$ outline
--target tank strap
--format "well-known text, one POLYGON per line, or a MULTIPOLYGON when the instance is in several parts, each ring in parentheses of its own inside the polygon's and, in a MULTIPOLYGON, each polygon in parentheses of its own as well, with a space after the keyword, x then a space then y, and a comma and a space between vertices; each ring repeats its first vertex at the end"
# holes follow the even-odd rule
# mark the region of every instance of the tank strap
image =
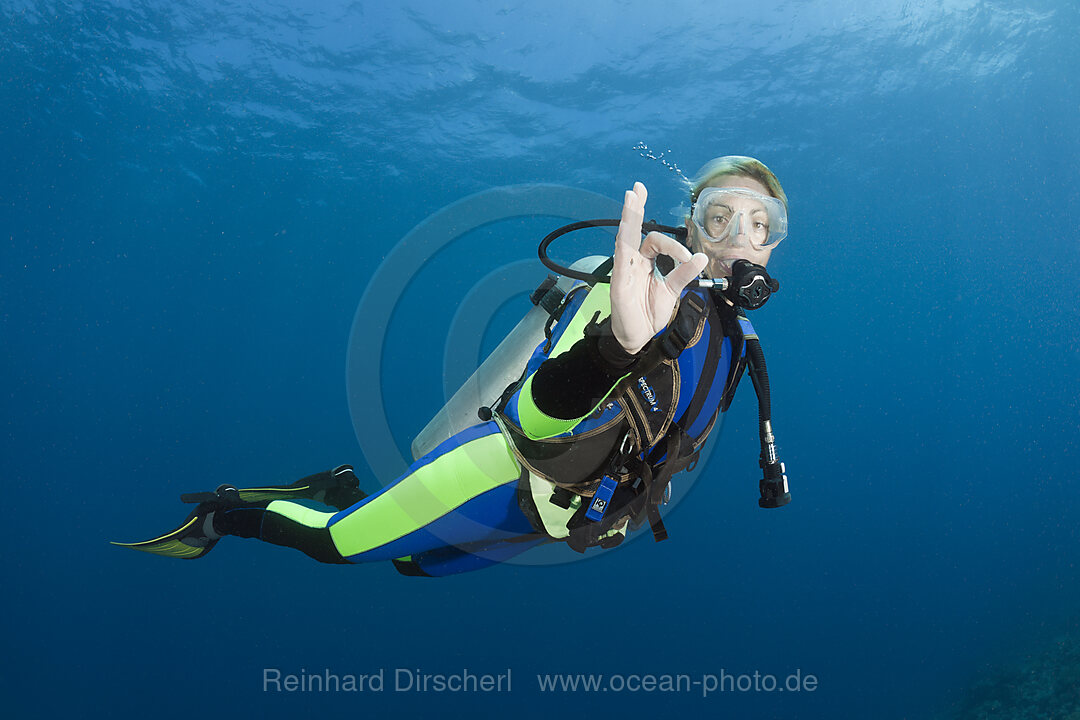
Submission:
POLYGON ((693 443, 690 437, 677 423, 673 423, 667 437, 666 450, 662 461, 652 465, 653 476, 649 491, 649 499, 647 505, 647 514, 654 537, 657 542, 667 539, 668 535, 659 512, 659 507, 669 486, 673 475, 695 465, 700 452, 693 448, 693 443), (691 448, 690 452, 683 454, 684 448, 691 448))
MULTIPOLYGON (((703 364, 694 393, 682 417, 679 421, 682 426, 688 428, 693 426, 704 406, 710 393, 721 358, 723 346, 722 340, 717 340, 710 337, 703 364)), ((713 321, 710 325, 713 329, 709 332, 721 332, 727 335, 726 325, 721 318, 716 303, 710 299, 706 310, 713 321)))

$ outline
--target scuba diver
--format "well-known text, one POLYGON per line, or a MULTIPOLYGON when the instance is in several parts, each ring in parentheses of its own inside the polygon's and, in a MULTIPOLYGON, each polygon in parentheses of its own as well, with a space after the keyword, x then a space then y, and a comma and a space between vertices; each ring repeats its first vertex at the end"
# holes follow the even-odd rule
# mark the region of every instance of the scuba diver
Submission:
POLYGON ((632 531, 648 523, 656 541, 668 536, 660 512, 672 475, 691 466, 748 367, 758 396, 761 445, 760 507, 779 507, 791 501, 784 467, 777 457, 770 416, 768 382, 761 347, 744 311, 759 307, 779 285, 764 270, 775 247, 787 234, 787 198, 776 176, 758 159, 728 155, 709 162, 691 183, 691 211, 679 229, 645 222, 646 187, 638 182, 625 195, 620 220, 579 222, 551 233, 540 246, 541 260, 575 282, 566 292, 551 276, 532 298, 549 316, 540 343, 530 342, 509 386, 488 387, 491 407, 472 406, 457 426, 413 453, 418 458, 403 475, 370 497, 360 490, 357 475, 346 464, 287 485, 239 489, 231 484, 180 498, 197 506, 180 527, 150 541, 116 544, 170 557, 199 559, 227 534, 292 547, 321 562, 345 564, 391 560, 400 573, 413 576, 443 576, 487 567, 541 545, 563 541, 575 551, 618 545, 632 531), (584 227, 618 224, 614 255, 588 270, 560 267, 546 257, 546 246, 559 235, 584 227))

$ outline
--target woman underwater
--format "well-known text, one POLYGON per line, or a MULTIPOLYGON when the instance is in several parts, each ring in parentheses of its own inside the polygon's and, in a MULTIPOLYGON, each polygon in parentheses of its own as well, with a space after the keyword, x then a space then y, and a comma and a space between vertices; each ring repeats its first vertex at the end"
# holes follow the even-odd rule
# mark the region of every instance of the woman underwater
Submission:
MULTIPOLYGON (((640 182, 625 194, 609 281, 581 286, 566 295, 548 339, 535 349, 521 377, 495 405, 491 419, 461 431, 412 464, 406 473, 372 496, 365 496, 351 467, 345 465, 284 486, 239 489, 230 485, 181 499, 199 504, 181 527, 156 539, 124 546, 173 557, 196 559, 210 551, 224 535, 235 535, 293 547, 322 562, 342 564, 389 560, 405 575, 440 576, 488 567, 542 544, 563 541, 575 550, 618 545, 629 531, 648 521, 658 541, 666 536, 658 508, 671 476, 693 463, 720 413, 726 410, 757 337, 731 298, 709 287, 711 279, 728 278, 756 265, 762 275, 774 248, 787 234, 787 199, 777 177, 757 159, 731 155, 710 161, 698 174, 691 188, 691 214, 685 221, 688 247, 659 231, 641 236, 647 192, 640 182), (656 270, 665 255, 676 263, 665 276, 656 270), (314 510, 312 501, 329 507, 314 510)), ((766 463, 766 433, 772 449, 768 417, 763 418, 762 506, 785 505, 789 497, 781 463, 766 463)))

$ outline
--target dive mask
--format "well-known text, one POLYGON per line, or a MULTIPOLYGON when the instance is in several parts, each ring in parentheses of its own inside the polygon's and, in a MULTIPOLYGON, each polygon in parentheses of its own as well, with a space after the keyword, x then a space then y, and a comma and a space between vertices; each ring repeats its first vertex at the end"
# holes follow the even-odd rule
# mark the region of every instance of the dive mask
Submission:
POLYGON ((788 229, 787 213, 782 201, 742 187, 705 187, 700 193, 693 207, 692 219, 707 240, 714 242, 727 242, 738 244, 742 235, 755 248, 759 250, 773 247, 786 237, 788 229))

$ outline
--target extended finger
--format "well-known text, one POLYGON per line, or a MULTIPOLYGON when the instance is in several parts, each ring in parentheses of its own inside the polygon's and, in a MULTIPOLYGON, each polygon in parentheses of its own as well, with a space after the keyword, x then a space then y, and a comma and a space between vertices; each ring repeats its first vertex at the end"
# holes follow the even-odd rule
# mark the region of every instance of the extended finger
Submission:
POLYGON ((677 266, 666 276, 665 280, 671 290, 677 295, 681 294, 682 290, 691 282, 701 274, 708 262, 708 257, 703 253, 696 253, 688 260, 677 266))
POLYGON ((688 262, 693 254, 686 247, 672 237, 659 232, 654 231, 649 233, 641 244, 640 251, 646 258, 654 258, 661 254, 669 256, 681 263, 688 262))
POLYGON ((616 239, 616 250, 620 248, 637 251, 641 243, 641 228, 644 217, 644 207, 647 196, 647 190, 642 183, 636 182, 633 190, 627 191, 624 197, 624 203, 616 239))

